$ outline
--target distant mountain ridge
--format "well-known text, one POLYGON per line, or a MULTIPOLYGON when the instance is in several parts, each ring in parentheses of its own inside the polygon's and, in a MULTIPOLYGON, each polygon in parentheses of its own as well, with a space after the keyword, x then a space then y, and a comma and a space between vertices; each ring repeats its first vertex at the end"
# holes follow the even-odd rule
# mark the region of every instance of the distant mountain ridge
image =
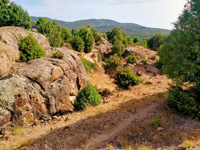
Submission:
MULTIPOLYGON (((78 29, 82 27, 80 26, 89 26, 98 30, 98 32, 103 33, 108 32, 106 31, 111 30, 115 27, 118 26, 129 36, 133 37, 138 36, 142 39, 147 39, 147 38, 152 36, 157 33, 161 33, 164 35, 165 35, 169 34, 170 30, 157 28, 151 28, 143 26, 133 23, 121 23, 113 20, 107 19, 87 19, 85 20, 81 20, 72 22, 68 22, 60 20, 56 20, 61 26, 65 26, 70 29, 78 29)), ((40 17, 36 17, 32 16, 32 20, 35 21, 39 20, 40 17)), ((46 16, 47 20, 53 20, 55 19, 47 18, 46 16)))

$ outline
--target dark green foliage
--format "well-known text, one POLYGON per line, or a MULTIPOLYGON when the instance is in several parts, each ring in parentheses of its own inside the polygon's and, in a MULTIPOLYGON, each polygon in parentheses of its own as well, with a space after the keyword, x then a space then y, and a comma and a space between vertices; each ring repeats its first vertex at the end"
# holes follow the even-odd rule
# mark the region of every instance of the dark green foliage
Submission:
POLYGON ((91 31, 95 41, 96 45, 100 45, 103 41, 102 40, 101 34, 99 34, 97 30, 93 28, 90 28, 91 31))
POLYGON ((70 38, 70 33, 66 27, 60 27, 60 26, 57 22, 56 20, 52 21, 53 22, 49 21, 47 22, 46 18, 41 18, 37 21, 36 25, 37 25, 38 32, 46 36, 47 37, 49 42, 52 47, 62 47, 65 41, 66 43, 70 38))
POLYGON ((74 29, 72 29, 71 33, 72 31, 72 36, 78 36, 79 34, 78 30, 74 29))
POLYGON ((30 29, 32 24, 31 23, 31 18, 28 13, 28 12, 23 9, 22 7, 17 5, 18 4, 12 3, 9 5, 10 0, 0 0, 0 27, 5 26, 15 26, 22 27, 26 29, 30 29))
POLYGON ((71 36, 69 30, 65 27, 60 28, 62 29, 61 38, 66 42, 69 40, 70 36, 71 36))
POLYGON ((182 113, 182 114, 192 116, 190 117, 200 119, 200 105, 199 101, 200 97, 200 93, 199 89, 193 88, 189 88, 186 90, 185 91, 182 87, 176 86, 171 86, 169 91, 168 94, 168 98, 166 102, 166 104, 170 107, 175 109, 182 113))
POLYGON ((128 46, 129 45, 133 45, 133 41, 131 37, 127 37, 128 46))
POLYGON ((127 61, 127 63, 133 64, 137 62, 137 57, 136 59, 135 55, 131 56, 129 54, 127 61))
POLYGON ((144 57, 141 61, 145 64, 147 64, 147 61, 144 57))
POLYGON ((83 52, 84 52, 84 42, 82 38, 78 36, 73 36, 70 40, 70 42, 74 50, 75 49, 76 51, 83 52))
POLYGON ((125 50, 125 47, 123 43, 121 43, 123 42, 119 40, 115 42, 112 48, 112 52, 110 53, 115 54, 116 54, 120 57, 124 54, 125 50))
POLYGON ((103 35, 102 33, 102 37, 106 40, 108 40, 107 35, 105 32, 103 35))
POLYGON ((126 37, 127 38, 125 33, 123 32, 122 31, 120 27, 115 27, 112 31, 108 31, 107 34, 108 40, 113 44, 117 41, 122 41, 125 45, 127 41, 126 37))
POLYGON ((116 73, 117 68, 122 64, 121 58, 119 57, 117 56, 119 55, 114 54, 116 55, 112 55, 107 59, 105 60, 106 64, 103 66, 106 72, 107 73, 111 74, 116 73))
POLYGON ((140 42, 141 41, 139 37, 134 37, 133 42, 134 43, 140 42))
POLYGON ((92 33, 90 33, 88 28, 84 27, 80 27, 82 28, 79 30, 79 35, 83 40, 85 44, 84 51, 85 52, 87 53, 92 51, 94 42, 94 39, 92 33))
POLYGON ((98 51, 98 60, 99 62, 102 61, 102 58, 100 53, 98 51))
POLYGON ((97 70, 97 64, 95 63, 93 63, 89 61, 84 58, 80 58, 82 62, 82 63, 84 66, 87 73, 88 73, 92 70, 97 70))
POLYGON ((180 14, 178 21, 174 24, 175 28, 170 34, 164 41, 164 45, 159 49, 160 62, 162 63, 162 72, 168 75, 168 77, 173 79, 174 83, 170 87, 169 94, 167 102, 167 105, 181 112, 186 115, 190 115, 192 118, 196 118, 200 119, 200 89, 199 91, 200 83, 200 4, 199 0, 189 0, 184 8, 182 16, 180 14))
POLYGON ((136 43, 133 44, 135 45, 140 45, 144 47, 147 47, 147 43, 145 39, 144 41, 140 41, 136 43))
POLYGON ((36 21, 31 21, 31 25, 33 26, 34 25, 35 26, 36 25, 36 21))
POLYGON ((147 44, 148 48, 153 49, 151 50, 156 50, 157 51, 163 43, 164 38, 162 34, 158 33, 156 34, 148 40, 147 44))
POLYGON ((77 111, 84 110, 87 106, 91 105, 95 106, 100 104, 101 102, 101 96, 95 87, 93 87, 89 82, 87 86, 87 87, 82 89, 78 94, 75 101, 74 106, 74 110, 77 111))
POLYGON ((59 50, 57 52, 53 54, 53 58, 56 58, 61 59, 65 56, 63 52, 62 54, 59 50))
POLYGON ((157 129, 159 127, 161 127, 161 120, 159 116, 157 116, 156 119, 151 122, 151 125, 157 129))
POLYGON ((155 64, 156 68, 161 69, 163 64, 161 63, 163 62, 157 61, 155 64))
POLYGON ((43 25, 47 24, 47 19, 42 17, 40 18, 39 19, 36 23, 37 26, 41 27, 43 25))
POLYGON ((20 60, 23 62, 26 62, 30 60, 43 57, 45 55, 45 51, 42 48, 38 43, 38 41, 34 38, 32 34, 29 34, 28 36, 20 40, 19 45, 20 56, 20 60))
POLYGON ((142 79, 137 76, 137 75, 133 73, 132 69, 128 67, 123 68, 119 73, 117 73, 115 78, 115 82, 118 86, 122 88, 127 89, 131 86, 137 85, 141 83, 142 81, 142 79))

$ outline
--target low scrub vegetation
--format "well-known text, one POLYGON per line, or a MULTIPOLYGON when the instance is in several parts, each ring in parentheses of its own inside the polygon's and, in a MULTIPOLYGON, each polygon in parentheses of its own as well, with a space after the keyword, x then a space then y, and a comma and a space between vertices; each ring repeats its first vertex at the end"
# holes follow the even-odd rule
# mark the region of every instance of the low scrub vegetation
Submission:
POLYGON ((78 36, 74 36, 72 37, 71 37, 70 41, 72 48, 79 52, 84 52, 84 42, 82 38, 78 36))
POLYGON ((161 120, 159 116, 157 116, 156 119, 151 122, 151 125, 156 128, 160 127, 161 125, 161 120))
POLYGON ((44 56, 45 56, 45 52, 41 46, 40 46, 38 42, 34 37, 32 34, 29 34, 28 36, 22 39, 20 39, 19 43, 20 59, 22 62, 26 62, 30 60, 40 58, 44 56))
POLYGON ((137 62, 137 57, 136 59, 135 55, 131 56, 129 54, 127 61, 127 63, 133 64, 137 62))
POLYGON ((110 55, 110 57, 104 61, 107 63, 103 66, 106 72, 107 73, 111 74, 115 74, 117 70, 117 69, 122 63, 122 61, 120 57, 117 56, 119 55, 110 55))
POLYGON ((116 84, 120 86, 119 87, 126 89, 127 89, 131 86, 137 85, 141 83, 142 81, 142 79, 135 74, 133 72, 131 68, 127 67, 126 67, 124 68, 123 68, 120 72, 116 74, 115 81, 116 84))
POLYGON ((57 52, 53 53, 53 58, 57 58, 60 59, 64 58, 65 54, 64 56, 64 53, 63 53, 58 50, 57 52))
POLYGON ((147 60, 144 58, 140 61, 143 62, 145 64, 147 64, 147 60))
POLYGON ((159 33, 156 34, 148 40, 147 44, 148 48, 152 49, 153 50, 158 51, 158 50, 163 43, 164 39, 163 35, 159 33))
POLYGON ((101 103, 101 96, 95 87, 94 87, 89 83, 88 83, 86 88, 84 88, 79 92, 77 97, 76 98, 74 105, 74 110, 77 111, 83 110, 88 106, 90 105, 95 106, 101 103))
POLYGON ((101 54, 98 52, 98 61, 101 62, 102 60, 101 54))
POLYGON ((92 70, 97 70, 98 67, 96 63, 93 63, 89 61, 84 58, 80 58, 82 62, 82 63, 84 66, 87 73, 88 73, 92 70))
POLYGON ((120 57, 124 54, 125 50, 125 47, 123 43, 121 42, 123 41, 117 40, 114 44, 112 48, 112 52, 111 52, 113 55, 116 54, 120 57))

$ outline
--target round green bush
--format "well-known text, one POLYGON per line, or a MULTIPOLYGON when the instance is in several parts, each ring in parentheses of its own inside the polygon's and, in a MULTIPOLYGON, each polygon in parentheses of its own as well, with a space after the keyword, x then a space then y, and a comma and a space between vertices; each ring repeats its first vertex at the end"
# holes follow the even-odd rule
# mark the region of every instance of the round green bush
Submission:
POLYGON ((120 57, 124 54, 125 50, 125 47, 122 41, 118 40, 114 43, 114 44, 112 48, 112 52, 110 53, 115 54, 116 54, 120 57))
POLYGON ((200 119, 200 104, 198 100, 199 100, 199 90, 192 87, 187 89, 182 89, 181 87, 175 86, 171 86, 168 93, 168 98, 166 102, 167 106, 168 106, 177 110, 183 114, 183 115, 187 115, 192 117, 190 118, 195 118, 200 119), (197 92, 198 94, 198 95, 196 94, 197 92))
POLYGON ((119 73, 117 73, 115 78, 115 82, 118 86, 122 88, 127 89, 131 86, 137 85, 141 83, 142 81, 142 79, 135 74, 133 72, 131 68, 127 67, 123 68, 119 73))
POLYGON ((111 74, 115 73, 117 69, 122 63, 122 61, 120 57, 119 58, 117 54, 113 55, 112 55, 107 59, 105 60, 106 64, 104 65, 103 66, 105 70, 105 72, 111 74))
POLYGON ((74 49, 79 52, 84 52, 84 46, 85 48, 84 43, 84 42, 82 38, 78 36, 73 36, 70 41, 71 44, 73 48, 74 49))
POLYGON ((36 40, 32 34, 29 34, 28 36, 20 40, 19 43, 20 59, 22 62, 26 62, 30 60, 40 58, 44 56, 45 55, 45 51, 43 49, 39 44, 37 40, 36 40))
POLYGON ((128 56, 127 63, 133 64, 137 62, 137 57, 136 59, 135 55, 131 56, 128 56))
POLYGON ((94 87, 89 83, 88 82, 87 87, 83 88, 78 94, 75 101, 74 106, 74 110, 77 111, 84 110, 88 105, 92 105, 95 106, 101 103, 101 96, 95 87, 94 87))

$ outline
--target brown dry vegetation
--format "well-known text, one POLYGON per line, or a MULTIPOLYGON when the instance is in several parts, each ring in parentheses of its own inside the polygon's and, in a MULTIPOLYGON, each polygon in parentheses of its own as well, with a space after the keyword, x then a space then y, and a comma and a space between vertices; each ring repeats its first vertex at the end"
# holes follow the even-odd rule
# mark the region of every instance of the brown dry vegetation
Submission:
POLYGON ((140 65, 132 65, 135 71, 142 71, 143 75, 140 77, 143 79, 143 83, 126 90, 118 89, 109 75, 104 74, 103 68, 100 66, 97 72, 88 75, 91 83, 100 90, 108 89, 112 93, 103 100, 102 104, 96 107, 89 107, 85 110, 81 112, 74 112, 66 115, 61 119, 54 120, 49 122, 32 127, 23 128, 23 133, 15 134, 9 136, 0 141, 0 149, 28 149, 39 150, 86 149, 104 149, 109 147, 113 147, 117 149, 138 149, 143 146, 146 146, 150 149, 171 149, 182 149, 182 143, 188 139, 193 143, 193 149, 200 149, 200 122, 182 116, 165 106, 165 102, 167 98, 167 91, 169 80, 156 69, 151 58, 156 53, 140 46, 135 46, 135 52, 143 54, 148 61, 148 65, 144 66, 140 65), (161 120, 161 128, 152 125, 152 121, 156 119, 157 115, 161 120), (157 75, 153 76, 153 72, 157 72, 157 75))

